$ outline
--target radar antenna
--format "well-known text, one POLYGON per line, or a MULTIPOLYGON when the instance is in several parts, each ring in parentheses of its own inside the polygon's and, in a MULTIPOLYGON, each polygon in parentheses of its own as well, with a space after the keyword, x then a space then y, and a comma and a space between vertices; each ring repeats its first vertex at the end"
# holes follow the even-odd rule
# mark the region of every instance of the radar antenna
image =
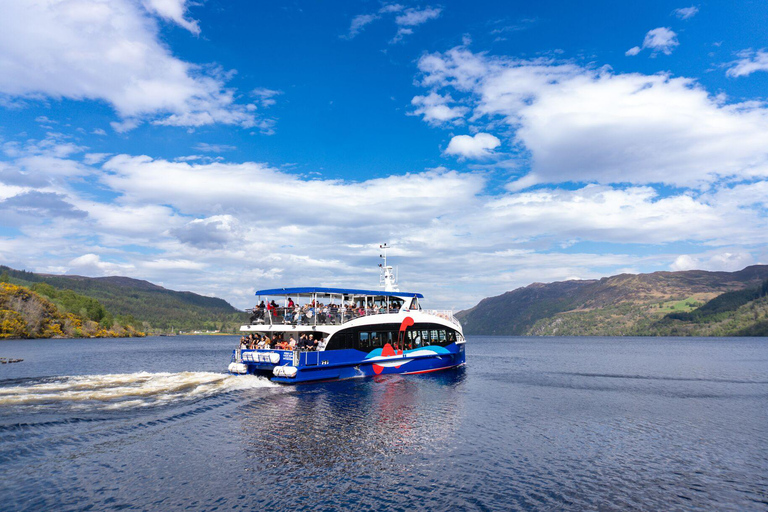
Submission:
POLYGON ((384 289, 384 291, 399 291, 397 284, 397 277, 395 273, 393 273, 393 267, 387 264, 387 250, 391 247, 386 243, 379 246, 382 252, 379 257, 383 259, 383 264, 379 263, 380 271, 380 284, 384 289))

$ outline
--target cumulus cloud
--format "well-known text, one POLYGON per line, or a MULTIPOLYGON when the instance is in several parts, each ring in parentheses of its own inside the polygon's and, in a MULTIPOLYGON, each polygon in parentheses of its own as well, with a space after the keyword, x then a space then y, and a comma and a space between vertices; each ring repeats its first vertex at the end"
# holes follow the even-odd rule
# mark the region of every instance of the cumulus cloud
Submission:
POLYGON ((547 59, 494 58, 458 47, 443 53, 427 54, 419 60, 420 84, 436 94, 448 90, 461 96, 457 99, 472 108, 468 122, 505 126, 512 135, 510 145, 522 148, 529 157, 530 169, 542 183, 577 182, 624 183, 664 183, 678 186, 703 187, 724 178, 753 179, 768 176, 768 110, 760 103, 727 103, 722 96, 712 96, 693 79, 634 73, 615 74, 605 69, 593 69, 547 59))
POLYGON ((234 240, 236 236, 236 221, 234 217, 230 215, 222 215, 208 218, 196 219, 191 221, 185 225, 171 230, 170 233, 184 243, 200 248, 209 249, 225 247, 230 242, 234 240))
POLYGON ((686 20, 691 18, 696 15, 699 11, 698 7, 694 6, 689 6, 691 7, 678 8, 673 11, 673 14, 677 17, 682 20, 686 20))
MULTIPOLYGON (((2 261, 26 261, 26 268, 96 275, 128 275, 175 287, 224 297, 239 305, 247 305, 254 287, 304 285, 375 286, 378 243, 393 243, 403 286, 428 293, 432 305, 467 307, 475 299, 536 281, 598 277, 619 269, 666 266, 679 255, 632 256, 628 254, 591 254, 574 250, 574 243, 591 242, 662 244, 681 242, 727 248, 719 253, 751 253, 748 247, 768 243, 768 227, 764 213, 768 180, 725 187, 695 195, 684 192, 662 195, 650 186, 591 185, 562 188, 541 183, 535 190, 509 190, 489 196, 487 175, 439 169, 360 181, 308 178, 258 163, 178 162, 144 156, 118 155, 101 164, 95 178, 98 188, 108 191, 110 201, 97 201, 72 187, 28 183, 7 185, 0 171, 0 200, 11 201, 3 213, 44 205, 49 211, 14 217, 13 224, 24 234, 0 243, 2 261), (568 254, 559 251, 562 245, 570 247, 568 254), (440 253, 440 264, 435 264, 434 253, 440 253)), ((15 169, 19 165, 13 160, 0 164, 0 168, 15 169)), ((18 158, 25 158, 23 143, 17 149, 18 158)))
POLYGON ((644 49, 652 49, 652 56, 655 56, 659 51, 666 55, 670 55, 675 47, 679 45, 677 38, 677 34, 669 28, 665 27, 660 27, 648 31, 641 47, 636 46, 628 50, 625 55, 630 56, 634 56, 640 53, 644 49))
POLYGON ((460 121, 468 111, 467 107, 457 106, 448 106, 454 100, 448 95, 441 95, 434 92, 424 96, 415 96, 410 103, 416 108, 411 115, 422 115, 424 120, 434 125, 439 125, 447 122, 460 121))
POLYGON ((768 71, 768 51, 762 49, 755 51, 748 49, 738 53, 739 59, 730 63, 730 67, 727 69, 726 74, 731 77, 736 77, 747 76, 758 71, 768 71))
POLYGON ((740 270, 755 263, 753 256, 749 252, 743 251, 729 251, 720 250, 713 252, 709 252, 698 255, 690 255, 686 254, 678 256, 670 266, 670 269, 674 271, 697 270, 722 271, 733 271, 740 270))
POLYGON ((487 133, 478 133, 473 136, 465 135, 454 136, 449 143, 444 153, 447 155, 452 155, 467 158, 483 158, 491 155, 494 149, 500 145, 500 140, 496 137, 487 133))
POLYGON ((119 275, 127 273, 135 267, 130 264, 121 264, 113 262, 103 261, 99 255, 91 253, 87 253, 77 257, 68 262, 71 272, 67 273, 81 273, 87 276, 119 275))
POLYGON ((213 67, 202 67, 177 59, 160 40, 154 15, 168 19, 195 33, 199 30, 196 23, 185 18, 186 2, 179 0, 147 0, 141 3, 129 0, 64 2, 57 0, 19 0, 5 5, 0 24, 0 94, 18 98, 67 98, 77 100, 103 100, 110 104, 122 119, 112 125, 118 131, 130 130, 147 119, 165 125, 196 126, 218 123, 252 127, 258 123, 254 114, 235 101, 235 92, 224 85, 231 75, 213 67))
POLYGON ((43 222, 51 218, 83 218, 87 216, 86 212, 78 209, 72 204, 66 201, 66 195, 49 192, 42 192, 34 190, 29 190, 0 201, 0 210, 3 214, 4 223, 10 224, 15 223, 43 222))

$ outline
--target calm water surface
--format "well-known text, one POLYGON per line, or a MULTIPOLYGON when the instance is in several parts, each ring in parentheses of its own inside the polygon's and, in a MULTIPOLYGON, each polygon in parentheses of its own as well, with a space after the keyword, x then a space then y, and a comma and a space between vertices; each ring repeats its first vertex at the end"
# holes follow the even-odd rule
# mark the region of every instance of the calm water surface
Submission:
POLYGON ((254 377, 233 377, 223 374, 237 337, 187 337, 121 340, 0 341, 0 357, 24 358, 23 363, 0 365, 0 508, 6 510, 160 509, 387 510, 768 510, 768 339, 657 339, 469 337, 466 368, 418 376, 397 376, 287 387, 254 377))

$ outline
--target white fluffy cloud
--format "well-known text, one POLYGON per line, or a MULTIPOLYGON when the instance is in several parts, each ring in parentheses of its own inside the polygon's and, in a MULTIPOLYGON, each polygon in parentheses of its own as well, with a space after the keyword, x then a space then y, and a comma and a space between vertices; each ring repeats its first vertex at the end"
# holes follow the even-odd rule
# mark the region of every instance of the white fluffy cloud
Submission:
POLYGON ((110 202, 99 202, 61 181, 57 170, 38 170, 39 183, 8 184, 23 159, 42 146, 53 152, 68 153, 41 141, 13 146, 15 157, 0 165, 0 208, 22 234, 0 243, 0 261, 42 271, 79 273, 89 275, 129 275, 173 287, 222 296, 238 305, 247 306, 254 287, 305 285, 375 286, 378 242, 391 242, 404 286, 426 292, 434 306, 465 307, 478 299, 535 281, 598 277, 624 269, 673 265, 679 254, 643 256, 558 251, 579 242, 623 244, 697 244, 708 249, 702 254, 689 254, 694 266, 731 268, 750 259, 729 254, 751 254, 749 247, 768 243, 768 227, 764 213, 768 181, 720 187, 702 194, 682 193, 663 196, 649 186, 586 185, 579 188, 550 186, 487 195, 487 175, 439 169, 360 182, 303 177, 257 163, 191 163, 120 154, 92 167, 79 162, 77 151, 59 159, 87 174, 110 194, 110 202))
POLYGON ((219 70, 194 65, 176 58, 160 40, 153 14, 172 21, 195 33, 199 32, 198 25, 185 17, 186 2, 181 0, 147 0, 141 3, 128 0, 19 0, 5 3, 0 21, 0 93, 13 97, 35 98, 40 97, 103 100, 111 104, 124 121, 112 125, 119 131, 125 131, 148 119, 161 125, 196 126, 219 123, 250 127, 258 124, 254 114, 235 101, 235 92, 224 85, 230 75, 219 70))
POLYGON ((501 141, 496 137, 487 133, 478 133, 473 136, 465 135, 454 136, 449 143, 444 154, 457 156, 465 158, 483 158, 491 155, 494 149, 500 145, 501 141))
POLYGON ((768 53, 764 48, 756 51, 750 49, 739 52, 739 59, 731 63, 726 73, 728 76, 735 77, 747 76, 758 71, 768 71, 768 53))
POLYGON ((678 256, 669 268, 674 271, 697 270, 724 271, 736 271, 755 263, 754 257, 748 252, 736 250, 732 252, 719 250, 714 252, 708 252, 698 255, 689 255, 687 254, 678 256))
POLYGON ((425 55, 420 60, 421 84, 437 95, 447 90, 463 95, 459 100, 472 107, 469 123, 495 125, 503 123, 512 134, 511 146, 519 146, 529 153, 531 174, 528 183, 592 182, 609 183, 664 183, 679 186, 702 187, 723 178, 752 179, 768 176, 768 110, 760 103, 727 103, 722 96, 712 96, 692 79, 634 73, 615 74, 605 69, 592 69, 545 59, 525 60, 506 58, 493 58, 458 47, 443 53, 425 55))
POLYGON ((666 55, 670 55, 675 47, 679 45, 677 38, 677 34, 669 28, 665 27, 660 27, 648 31, 643 42, 642 47, 635 46, 624 53, 628 56, 634 56, 640 53, 644 49, 651 49, 652 55, 656 55, 659 51, 666 55))
POLYGON ((416 96, 412 99, 411 103, 415 108, 413 115, 422 115, 424 120, 434 125, 439 125, 448 122, 461 122, 462 118, 469 110, 465 107, 448 105, 454 101, 449 95, 442 95, 432 92, 424 96, 416 96))

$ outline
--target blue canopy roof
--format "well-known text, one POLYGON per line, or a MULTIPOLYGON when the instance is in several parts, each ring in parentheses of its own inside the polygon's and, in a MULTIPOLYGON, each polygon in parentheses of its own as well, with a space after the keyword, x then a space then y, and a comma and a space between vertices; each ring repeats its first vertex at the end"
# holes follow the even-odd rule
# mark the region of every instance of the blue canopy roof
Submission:
POLYGON ((412 297, 423 298, 422 294, 410 292, 394 292, 378 290, 368 290, 337 288, 311 287, 296 287, 292 288, 282 288, 259 290, 254 294, 258 296, 263 295, 267 296, 272 295, 294 295, 318 293, 319 294, 334 294, 380 296, 412 297))

